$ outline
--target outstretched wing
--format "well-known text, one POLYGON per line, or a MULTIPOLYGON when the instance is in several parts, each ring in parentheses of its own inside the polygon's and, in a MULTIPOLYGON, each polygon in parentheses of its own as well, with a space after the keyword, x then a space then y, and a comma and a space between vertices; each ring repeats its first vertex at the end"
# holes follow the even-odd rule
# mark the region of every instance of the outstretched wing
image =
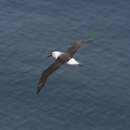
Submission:
POLYGON ((37 89, 37 95, 39 93, 45 84, 49 75, 51 74, 59 68, 60 68, 61 65, 65 63, 62 61, 61 60, 59 57, 55 62, 44 71, 43 72, 40 78, 37 89))
POLYGON ((73 56, 80 47, 81 45, 87 42, 92 42, 94 40, 81 40, 74 42, 71 47, 68 48, 66 52, 71 56, 69 57, 73 57, 73 56))

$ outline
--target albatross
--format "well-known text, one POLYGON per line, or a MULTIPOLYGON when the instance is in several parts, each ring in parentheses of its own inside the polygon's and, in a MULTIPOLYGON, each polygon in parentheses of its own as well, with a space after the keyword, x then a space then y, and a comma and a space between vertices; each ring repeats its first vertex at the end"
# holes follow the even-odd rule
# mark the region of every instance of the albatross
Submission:
POLYGON ((54 72, 61 67, 61 65, 65 64, 65 63, 73 66, 77 66, 81 67, 84 66, 80 63, 74 58, 73 57, 73 56, 80 47, 81 45, 85 43, 89 43, 93 41, 94 40, 79 40, 73 43, 72 44, 65 52, 55 51, 54 51, 50 54, 48 54, 48 57, 52 56, 53 57, 56 59, 55 62, 44 71, 42 73, 40 79, 38 83, 38 85, 36 93, 38 94, 41 90, 45 84, 49 76, 54 72))

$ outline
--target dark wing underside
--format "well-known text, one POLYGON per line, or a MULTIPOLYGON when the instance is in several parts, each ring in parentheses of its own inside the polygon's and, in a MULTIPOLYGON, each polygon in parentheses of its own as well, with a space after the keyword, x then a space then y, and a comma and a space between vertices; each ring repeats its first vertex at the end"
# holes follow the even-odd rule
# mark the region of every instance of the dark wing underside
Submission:
POLYGON ((74 42, 71 47, 68 48, 66 52, 67 53, 71 56, 69 57, 73 57, 73 56, 80 47, 81 45, 87 42, 92 42, 92 40, 80 40, 75 42, 74 42))
POLYGON ((37 95, 39 93, 45 84, 49 75, 51 74, 59 68, 60 68, 61 65, 65 63, 63 62, 59 57, 56 61, 43 72, 40 78, 37 89, 37 95))

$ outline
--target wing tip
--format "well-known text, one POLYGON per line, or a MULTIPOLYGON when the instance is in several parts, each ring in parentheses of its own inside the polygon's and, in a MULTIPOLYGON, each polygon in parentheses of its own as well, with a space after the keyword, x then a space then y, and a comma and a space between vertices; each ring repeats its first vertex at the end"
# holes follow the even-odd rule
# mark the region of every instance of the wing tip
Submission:
POLYGON ((93 42, 93 40, 85 40, 85 42, 89 42, 87 43, 93 42))
POLYGON ((39 84, 38 88, 37 86, 36 94, 38 95, 40 92, 42 88, 42 84, 39 84))
POLYGON ((81 44, 86 43, 90 43, 94 41, 95 40, 80 40, 77 42, 83 43, 81 44))
POLYGON ((40 89, 37 88, 36 92, 37 96, 40 92, 40 89))

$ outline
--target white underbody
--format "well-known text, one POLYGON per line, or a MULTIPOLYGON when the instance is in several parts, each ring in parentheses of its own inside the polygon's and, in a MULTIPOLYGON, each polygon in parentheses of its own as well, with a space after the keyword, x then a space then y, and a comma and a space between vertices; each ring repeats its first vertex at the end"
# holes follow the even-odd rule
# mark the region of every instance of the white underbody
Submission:
MULTIPOLYGON (((77 60, 76 62, 76 59, 72 58, 66 63, 73 66, 78 66, 80 64, 77 60)), ((63 55, 63 52, 55 51, 53 53, 52 51, 52 55, 56 60, 62 53, 63 55)))

